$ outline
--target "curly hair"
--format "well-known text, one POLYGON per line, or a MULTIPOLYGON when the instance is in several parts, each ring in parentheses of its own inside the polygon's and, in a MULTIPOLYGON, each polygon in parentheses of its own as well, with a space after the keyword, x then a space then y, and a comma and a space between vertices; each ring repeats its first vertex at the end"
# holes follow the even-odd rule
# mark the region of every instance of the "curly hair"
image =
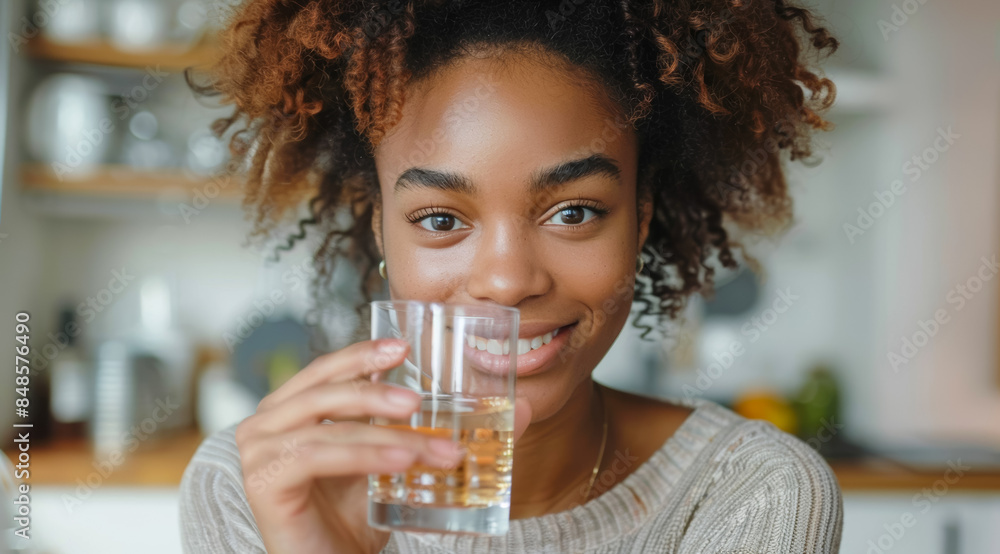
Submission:
POLYGON ((294 209, 308 205, 308 213, 274 253, 290 250, 314 226, 321 235, 314 256, 313 296, 328 285, 337 260, 346 260, 358 268, 363 299, 355 308, 358 312, 384 284, 374 272, 380 259, 371 229, 374 205, 381 198, 372 151, 400 117, 406 87, 477 47, 540 47, 584 70, 621 108, 622 121, 635 129, 639 146, 638 198, 654 203, 649 235, 641 250, 646 269, 637 279, 634 301, 642 305, 632 324, 649 331, 639 318, 654 315, 661 321, 678 316, 691 293, 712 291, 714 257, 725 267, 736 268, 739 245, 731 229, 771 234, 788 226, 792 205, 782 168, 784 155, 793 160, 811 156, 810 133, 832 127, 821 115, 835 100, 835 87, 810 65, 838 48, 838 42, 809 11, 782 0, 570 0, 488 2, 465 0, 249 0, 233 10, 221 35, 222 55, 209 70, 210 81, 200 86, 189 68, 188 84, 203 95, 221 95, 223 103, 235 105, 233 116, 216 121, 212 127, 219 137, 240 121, 245 125, 230 138, 230 151, 246 167, 244 208, 252 214, 251 238, 272 234, 294 209))

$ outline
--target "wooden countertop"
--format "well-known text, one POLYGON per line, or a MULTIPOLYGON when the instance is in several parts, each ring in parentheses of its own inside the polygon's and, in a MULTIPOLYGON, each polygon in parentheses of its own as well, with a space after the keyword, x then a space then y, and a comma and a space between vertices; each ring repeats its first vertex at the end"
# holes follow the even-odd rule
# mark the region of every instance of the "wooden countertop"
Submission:
MULTIPOLYGON (((200 432, 190 429, 171 432, 156 439, 143 442, 132 452, 124 452, 124 460, 117 467, 109 462, 107 456, 97 460, 87 439, 63 440, 30 447, 30 477, 24 481, 30 485, 77 486, 89 478, 104 485, 121 486, 178 486, 186 466, 204 437, 200 432), (109 473, 107 467, 113 468, 109 473)), ((7 447, 4 452, 16 464, 17 452, 7 447)))
MULTIPOLYGON (((89 477, 104 484, 116 486, 179 486, 184 469, 205 436, 195 430, 183 430, 142 444, 105 478, 98 470, 89 444, 84 438, 31 447, 31 477, 26 481, 32 485, 77 486, 89 477)), ((967 471, 961 477, 951 473, 945 474, 947 467, 932 469, 913 469, 885 459, 863 459, 848 461, 830 461, 831 466, 845 492, 896 492, 917 491, 934 486, 935 482, 947 478, 949 490, 957 490, 1000 493, 1000 468, 987 471, 967 471)), ((16 452, 9 448, 4 451, 12 460, 16 460, 16 452)))
POLYGON ((840 483, 842 490, 853 492, 876 491, 880 492, 897 491, 895 492, 918 491, 926 488, 947 486, 947 490, 958 490, 972 492, 985 492, 1000 493, 1000 468, 982 470, 957 468, 961 473, 946 466, 938 468, 912 468, 887 459, 874 458, 848 461, 829 461, 840 483))

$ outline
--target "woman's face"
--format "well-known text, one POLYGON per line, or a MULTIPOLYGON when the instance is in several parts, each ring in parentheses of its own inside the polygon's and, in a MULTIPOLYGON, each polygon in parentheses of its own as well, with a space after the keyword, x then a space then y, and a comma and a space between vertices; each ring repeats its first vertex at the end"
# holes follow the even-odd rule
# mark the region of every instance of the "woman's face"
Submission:
POLYGON ((636 258, 648 227, 648 217, 639 217, 636 204, 637 144, 633 133, 600 90, 581 77, 544 61, 542 54, 514 54, 503 60, 463 58, 408 88, 401 120, 378 145, 375 157, 382 195, 372 227, 386 262, 391 298, 511 306, 520 309, 521 337, 529 339, 562 327, 557 336, 537 351, 518 356, 517 394, 530 400, 535 422, 554 414, 603 357, 627 321, 632 299, 636 258))

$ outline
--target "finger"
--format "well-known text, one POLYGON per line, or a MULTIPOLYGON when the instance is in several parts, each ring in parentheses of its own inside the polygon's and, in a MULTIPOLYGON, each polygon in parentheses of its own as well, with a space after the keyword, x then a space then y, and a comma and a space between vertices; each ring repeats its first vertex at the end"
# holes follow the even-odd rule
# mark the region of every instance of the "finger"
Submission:
POLYGON ((325 418, 334 421, 380 417, 396 420, 407 418, 420 407, 421 397, 415 391, 388 384, 377 384, 359 381, 330 384, 326 383, 317 385, 292 396, 282 403, 253 415, 247 425, 253 428, 255 434, 269 435, 282 433, 312 424, 321 424, 325 418))
POLYGON ((529 400, 524 397, 516 397, 515 401, 514 432, 514 441, 516 442, 524 433, 531 422, 532 414, 532 409, 529 400))
POLYGON ((295 437, 301 437, 305 445, 320 443, 353 445, 389 446, 404 448, 415 452, 423 462, 432 465, 453 465, 464 456, 465 450, 461 444, 446 437, 432 435, 404 427, 393 427, 352 422, 340 422, 333 424, 312 426, 296 432, 295 437))
POLYGON ((393 465, 396 458, 410 461, 394 471, 402 470, 418 460, 432 467, 444 469, 454 469, 464 456, 463 449, 452 440, 433 437, 411 430, 390 428, 358 423, 337 423, 329 425, 317 425, 252 443, 241 448, 241 461, 248 470, 248 479, 254 475, 269 482, 273 481, 288 468, 294 467, 293 473, 307 472, 311 478, 356 475, 384 472, 386 468, 366 458, 362 452, 378 452, 382 449, 401 449, 409 454, 405 456, 390 457, 389 465, 393 465), (308 463, 319 452, 322 458, 331 462, 331 466, 317 470, 308 463), (321 453, 340 449, 347 455, 338 454, 333 459, 321 453))
POLYGON ((326 382, 340 382, 360 378, 367 381, 371 375, 401 365, 410 345, 402 339, 379 339, 355 343, 335 352, 320 356, 294 375, 279 388, 264 398, 258 406, 258 410, 268 409, 307 389, 326 382))
POLYGON ((294 498, 308 492, 317 479, 374 474, 386 474, 404 472, 418 460, 418 454, 411 450, 397 446, 375 445, 354 445, 316 443, 303 449, 295 459, 286 465, 272 464, 263 465, 257 470, 244 477, 245 481, 254 487, 254 492, 259 494, 270 487, 283 498, 294 498))

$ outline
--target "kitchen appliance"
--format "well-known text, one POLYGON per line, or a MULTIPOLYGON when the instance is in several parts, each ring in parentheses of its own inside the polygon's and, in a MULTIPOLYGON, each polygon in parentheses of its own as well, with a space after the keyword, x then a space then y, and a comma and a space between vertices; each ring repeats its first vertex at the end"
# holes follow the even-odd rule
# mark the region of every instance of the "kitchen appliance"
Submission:
POLYGON ((97 456, 104 456, 116 451, 126 454, 137 449, 141 443, 161 435, 164 431, 189 426, 192 422, 190 400, 186 389, 176 385, 176 375, 189 375, 193 361, 188 344, 182 340, 163 340, 159 338, 108 339, 96 348, 93 416, 91 437, 97 456))
POLYGON ((58 331, 65 332, 65 346, 49 367, 50 381, 50 389, 49 408, 51 415, 52 434, 58 438, 83 438, 86 434, 86 424, 90 417, 91 405, 91 396, 89 388, 91 382, 90 365, 79 355, 76 335, 65 331, 77 327, 76 314, 72 306, 67 305, 60 310, 58 331))
POLYGON ((159 0, 112 0, 109 5, 108 21, 109 25, 108 32, 110 42, 117 48, 126 51, 155 49, 168 39, 168 7, 159 0))
POLYGON ((108 88, 101 80, 87 76, 65 73, 58 73, 45 78, 32 92, 28 107, 27 147, 35 159, 49 164, 60 179, 83 175, 105 160, 110 144, 115 138, 108 100, 108 88))
POLYGON ((174 326, 171 310, 171 294, 165 278, 156 276, 143 278, 139 288, 139 324, 116 333, 106 335, 94 348, 93 417, 91 423, 91 437, 97 456, 106 456, 116 451, 125 455, 139 448, 144 441, 153 440, 174 429, 187 427, 193 424, 193 400, 190 396, 195 358, 194 348, 189 338, 174 326))
POLYGON ((56 3, 40 2, 34 16, 40 27, 43 36, 52 42, 63 43, 75 43, 95 41, 99 38, 101 29, 99 0, 60 0, 56 3), (41 24, 45 19, 37 14, 44 14, 48 18, 46 24, 41 24))

